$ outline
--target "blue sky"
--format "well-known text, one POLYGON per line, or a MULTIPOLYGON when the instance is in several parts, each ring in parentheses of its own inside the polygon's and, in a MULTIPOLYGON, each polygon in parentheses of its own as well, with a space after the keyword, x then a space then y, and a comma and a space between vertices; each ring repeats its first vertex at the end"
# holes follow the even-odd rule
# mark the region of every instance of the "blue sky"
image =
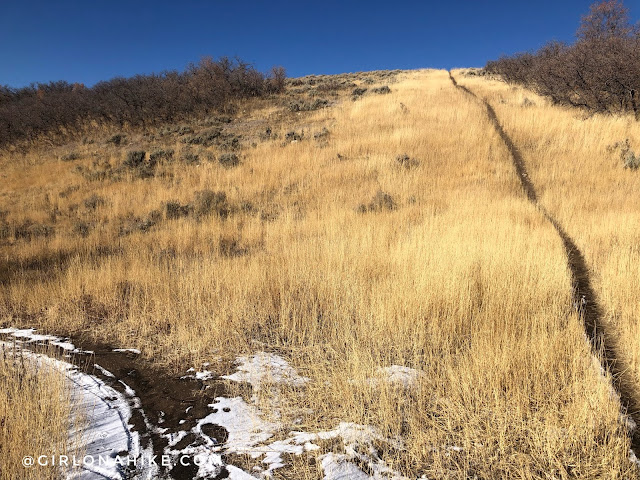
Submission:
MULTIPOLYGON (((16 87, 35 82, 62 80, 90 84, 114 77, 184 68, 189 62, 196 62, 203 56, 237 56, 265 71, 275 64, 284 66, 290 76, 378 69, 437 67, 480 66, 499 55, 534 49, 551 39, 572 41, 581 15, 588 11, 591 0, 483 1, 413 1, 395 0, 347 1, 321 0, 312 2, 279 0, 257 1, 208 0, 154 1, 130 0, 32 1, 0 0, 0 83, 16 87)), ((640 0, 627 1, 633 20, 638 18, 640 0)))

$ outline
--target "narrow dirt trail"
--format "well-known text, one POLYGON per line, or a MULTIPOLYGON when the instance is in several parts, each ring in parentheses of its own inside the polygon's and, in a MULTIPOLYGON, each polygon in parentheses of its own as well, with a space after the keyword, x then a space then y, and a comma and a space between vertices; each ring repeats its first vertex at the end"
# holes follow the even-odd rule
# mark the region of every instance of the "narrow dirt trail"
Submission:
MULTIPOLYGON (((545 217, 554 227, 563 244, 571 277, 572 289, 572 300, 582 319, 585 333, 590 342, 594 357, 601 359, 601 367, 610 375, 614 389, 619 397, 622 410, 640 427, 640 405, 635 394, 637 387, 628 374, 618 347, 616 338, 603 320, 603 312, 592 285, 589 268, 581 251, 559 222, 539 202, 535 187, 526 171, 526 164, 518 148, 500 123, 495 111, 486 99, 479 97, 465 86, 459 84, 449 71, 449 77, 455 87, 483 104, 487 112, 487 116, 509 151, 514 167, 527 198, 545 217)), ((631 446, 634 453, 640 453, 640 429, 635 427, 631 433, 631 446)))
MULTIPOLYGON (((79 349, 70 356, 65 349, 48 340, 23 339, 19 344, 21 350, 55 358, 77 367, 84 373, 100 380, 124 396, 132 415, 124 424, 131 426, 131 431, 139 436, 140 447, 144 450, 149 449, 160 459, 166 454, 170 436, 183 436, 175 448, 182 449, 203 444, 204 435, 196 436, 192 431, 197 423, 211 412, 210 404, 214 403, 216 397, 230 396, 222 380, 209 380, 206 385, 200 380, 186 376, 177 376, 161 370, 131 351, 118 351, 109 345, 84 339, 73 343, 79 349)), ((180 461, 175 460, 169 465, 164 465, 158 460, 159 474, 163 479, 184 480, 195 478, 199 468, 194 458, 196 454, 185 453, 180 461)), ((133 458, 142 465, 149 460, 145 451, 140 451, 138 458, 132 451, 125 451, 121 454, 133 458)), ((230 475, 225 464, 221 466, 207 478, 218 479, 226 478, 230 475)), ((213 440, 223 446, 229 434, 221 427, 216 430, 213 440)), ((125 470, 120 473, 123 478, 131 479, 146 478, 147 473, 125 470)), ((0 333, 0 352, 4 352, 2 343, 15 344, 16 340, 10 333, 0 333)), ((91 470, 82 470, 84 474, 90 476, 91 470)), ((68 337, 60 337, 67 343, 68 337)), ((205 434, 211 440, 213 434, 205 434)), ((97 398, 98 403, 104 399, 97 398)))

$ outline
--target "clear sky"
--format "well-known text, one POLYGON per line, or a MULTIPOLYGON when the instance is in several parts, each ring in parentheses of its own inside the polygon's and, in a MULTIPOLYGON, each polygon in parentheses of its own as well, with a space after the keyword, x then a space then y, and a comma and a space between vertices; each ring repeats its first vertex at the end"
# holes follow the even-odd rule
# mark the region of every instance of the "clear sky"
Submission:
MULTIPOLYGON (((537 48, 550 39, 572 41, 581 16, 588 11, 591 0, 434 1, 378 0, 363 1, 213 0, 83 0, 0 0, 0 83, 16 87, 55 79, 90 84, 114 77, 184 68, 190 62, 196 62, 203 56, 238 56, 264 71, 275 65, 284 65, 289 76, 338 73, 378 69, 479 66, 498 56, 537 48)), ((638 19, 640 0, 626 0, 632 19, 638 19)))

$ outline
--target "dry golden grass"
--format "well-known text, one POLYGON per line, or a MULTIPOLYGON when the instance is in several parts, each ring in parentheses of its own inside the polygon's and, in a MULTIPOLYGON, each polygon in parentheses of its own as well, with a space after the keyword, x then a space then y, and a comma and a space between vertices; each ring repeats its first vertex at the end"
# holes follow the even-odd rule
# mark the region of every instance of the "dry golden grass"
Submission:
POLYGON ((594 285, 605 314, 605 321, 612 327, 625 363, 636 384, 640 386, 640 324, 637 319, 640 306, 640 205, 636 199, 640 188, 640 173, 624 168, 619 149, 612 148, 615 143, 627 139, 636 152, 640 149, 640 131, 632 116, 619 117, 596 115, 589 117, 583 112, 552 106, 546 101, 520 88, 510 87, 501 82, 465 79, 463 82, 488 99, 496 110, 507 131, 520 146, 530 174, 538 189, 541 203, 559 220, 584 254, 593 275, 594 285), (534 102, 533 106, 523 107, 523 100, 527 97, 534 102))
MULTIPOLYGON (((47 331, 90 335, 123 346, 140 348, 148 359, 181 371, 202 361, 265 349, 283 353, 300 372, 312 379, 304 393, 285 392, 292 418, 302 406, 313 410, 303 415, 304 428, 333 428, 339 420, 370 424, 404 441, 405 449, 385 451, 384 458, 407 475, 425 474, 431 478, 627 478, 634 475, 628 459, 629 439, 619 420, 619 406, 593 362, 580 320, 571 307, 571 284, 562 245, 550 223, 525 199, 507 151, 480 106, 453 87, 445 71, 404 72, 387 95, 372 95, 276 123, 278 136, 241 151, 242 165, 229 170, 212 161, 196 166, 172 165, 165 167, 173 176, 90 183, 70 171, 72 166, 35 151, 22 160, 5 156, 0 165, 9 185, 0 192, 10 225, 17 225, 27 217, 42 223, 56 210, 56 234, 27 241, 10 237, 1 248, 8 268, 2 294, 6 312, 17 322, 36 322, 47 331), (186 204, 202 189, 225 192, 233 212, 225 219, 215 215, 162 221, 148 231, 118 235, 125 218, 142 217, 171 199, 186 204), (409 366, 425 372, 413 390, 371 384, 378 368, 394 364, 409 366), (396 209, 358 212, 381 191, 392 196, 396 209), (85 239, 72 231, 78 216, 95 225, 85 239), (81 202, 93 193, 105 197, 105 204, 90 211, 81 202), (307 126, 303 140, 283 144, 285 132, 307 126), (407 169, 395 157, 405 153, 420 162, 407 169), (316 140, 311 134, 327 127, 329 136, 316 140), (60 198, 59 194, 70 185, 79 189, 60 198)), ((116 165, 123 159, 122 149, 75 146, 86 157, 94 152, 116 165)), ((578 144, 561 129, 546 135, 556 154, 578 144)), ((257 125, 273 122, 274 109, 263 108, 251 113, 257 125)), ((547 168, 560 175, 555 157, 549 157, 547 168)), ((306 467, 298 466, 301 477, 311 475, 306 467)), ((202 153, 218 154, 214 146, 202 153)))
POLYGON ((45 366, 38 367, 33 360, 15 354, 12 348, 0 351, 0 430, 0 480, 33 479, 37 480, 59 478, 60 473, 55 467, 41 467, 37 465, 26 469, 21 462, 26 455, 36 458, 41 455, 60 455, 66 453, 70 416, 70 405, 69 390, 64 377, 56 371, 45 366))

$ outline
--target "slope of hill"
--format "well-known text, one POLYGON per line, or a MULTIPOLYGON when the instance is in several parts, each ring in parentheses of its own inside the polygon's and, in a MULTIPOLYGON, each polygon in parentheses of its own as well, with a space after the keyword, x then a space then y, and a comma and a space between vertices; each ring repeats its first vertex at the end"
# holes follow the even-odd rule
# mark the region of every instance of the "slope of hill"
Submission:
MULTIPOLYGON (((201 449, 202 425, 217 425, 215 446, 230 466, 279 478, 462 478, 630 478, 638 473, 629 458, 630 436, 618 400, 593 356, 579 309, 573 309, 572 278, 561 239, 543 212, 528 201, 508 149, 481 104, 453 85, 446 71, 425 70, 308 77, 290 80, 284 95, 238 102, 236 115, 199 118, 170 127, 116 131, 99 125, 82 141, 58 147, 34 146, 27 154, 5 153, 0 160, 2 323, 71 336, 77 345, 139 349, 132 362, 155 370, 151 383, 192 374, 208 409, 189 432, 170 424, 168 445, 201 449), (239 425, 222 414, 231 411, 257 420, 261 437, 242 444, 239 425)), ((629 365, 637 371, 633 313, 639 299, 633 288, 637 252, 636 211, 627 201, 639 178, 606 152, 605 145, 633 136, 630 120, 596 116, 584 122, 571 111, 547 105, 543 100, 491 80, 455 74, 460 84, 487 98, 521 150, 542 204, 565 226, 596 275, 593 283, 629 365), (621 187, 613 196, 587 194, 612 183, 621 187), (601 227, 582 228, 595 214, 601 227)))

